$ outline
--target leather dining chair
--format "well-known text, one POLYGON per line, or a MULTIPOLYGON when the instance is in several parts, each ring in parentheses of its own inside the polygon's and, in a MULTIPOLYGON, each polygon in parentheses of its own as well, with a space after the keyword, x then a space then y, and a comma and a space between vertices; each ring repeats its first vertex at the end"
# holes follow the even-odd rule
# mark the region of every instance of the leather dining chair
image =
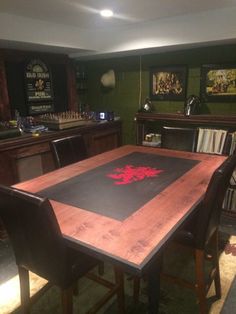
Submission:
POLYGON ((197 132, 198 132, 196 128, 191 128, 173 127, 163 126, 161 132, 161 147, 169 149, 194 152, 195 150, 197 138, 197 132))
POLYGON ((89 313, 94 313, 103 306, 105 302, 117 293, 119 312, 123 314, 124 308, 123 283, 123 273, 115 267, 115 284, 97 276, 93 273, 88 273, 91 270, 98 264, 98 260, 68 247, 63 237, 51 204, 48 199, 39 197, 39 196, 13 188, 0 185, 0 214, 9 237, 15 256, 16 263, 18 268, 20 284, 21 306, 22 314, 29 314, 32 301, 30 294, 29 270, 47 280, 50 284, 57 285, 61 290, 63 314, 69 314, 73 312, 73 290, 78 279, 87 274, 88 278, 93 279, 99 283, 105 285, 109 290, 104 297, 93 306, 89 313))
POLYGON ((173 243, 183 248, 191 249, 195 262, 195 282, 191 283, 163 272, 161 276, 165 279, 178 284, 182 285, 195 291, 198 298, 200 313, 203 314, 207 313, 207 303, 206 296, 213 281, 214 281, 217 299, 221 297, 221 289, 219 265, 218 240, 218 232, 220 221, 222 206, 225 194, 232 174, 236 166, 236 155, 232 155, 226 159, 224 163, 216 170, 212 176, 204 197, 198 206, 196 214, 192 218, 176 235, 173 243), (208 281, 205 280, 205 272, 204 274, 206 260, 210 260, 212 265, 212 270, 208 281))
MULTIPOLYGON (((235 154, 228 157, 225 161, 213 174, 209 183, 205 194, 202 200, 197 206, 194 214, 188 222, 175 235, 170 244, 178 245, 178 249, 186 249, 191 252, 194 257, 195 265, 195 282, 189 282, 186 280, 177 277, 164 271, 161 272, 161 276, 165 281, 169 281, 173 283, 178 284, 195 291, 199 302, 199 313, 203 314, 207 313, 207 303, 206 296, 213 281, 214 281, 217 299, 221 297, 221 289, 219 263, 218 240, 218 232, 220 221, 222 206, 226 191, 230 181, 231 176, 236 166, 236 154, 235 154), (207 282, 205 280, 205 261, 210 259, 212 266, 211 273, 207 282)), ((138 277, 134 277, 134 282, 133 295, 135 304, 139 301, 140 284, 140 280, 138 277)))
POLYGON ((76 162, 80 161, 88 157, 86 146, 82 135, 77 135, 69 136, 67 137, 54 140, 51 143, 51 149, 56 167, 56 168, 60 168, 76 162))
MULTIPOLYGON (((67 137, 54 140, 51 143, 51 149, 56 167, 58 169, 68 165, 82 160, 87 158, 88 156, 86 146, 83 138, 82 135, 78 134, 78 135, 69 136, 67 137)), ((104 263, 100 262, 98 266, 100 276, 104 274, 104 263)))

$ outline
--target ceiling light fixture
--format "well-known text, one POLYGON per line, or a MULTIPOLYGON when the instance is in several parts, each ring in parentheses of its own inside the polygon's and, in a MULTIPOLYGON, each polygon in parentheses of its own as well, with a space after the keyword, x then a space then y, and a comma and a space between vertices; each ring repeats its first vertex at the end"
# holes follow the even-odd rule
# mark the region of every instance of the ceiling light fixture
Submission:
POLYGON ((109 9, 103 9, 105 10, 101 10, 100 13, 102 17, 109 17, 113 16, 113 12, 109 9))

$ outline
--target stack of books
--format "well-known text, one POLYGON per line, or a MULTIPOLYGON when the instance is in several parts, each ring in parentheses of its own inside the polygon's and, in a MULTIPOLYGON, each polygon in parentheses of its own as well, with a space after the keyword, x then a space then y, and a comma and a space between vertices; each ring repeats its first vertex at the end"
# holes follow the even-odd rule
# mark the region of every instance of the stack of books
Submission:
MULTIPOLYGON (((236 132, 230 133, 227 130, 215 129, 199 128, 198 133, 198 138, 196 151, 199 152, 217 154, 221 154, 230 155, 234 153, 236 148, 236 132)), ((231 178, 230 183, 230 187, 227 189, 223 204, 223 210, 227 211, 236 215, 236 169, 231 178)))
POLYGON ((222 154, 225 144, 227 134, 227 130, 215 129, 211 129, 199 128, 198 135, 197 147, 196 151, 199 152, 209 153, 216 154, 222 154))

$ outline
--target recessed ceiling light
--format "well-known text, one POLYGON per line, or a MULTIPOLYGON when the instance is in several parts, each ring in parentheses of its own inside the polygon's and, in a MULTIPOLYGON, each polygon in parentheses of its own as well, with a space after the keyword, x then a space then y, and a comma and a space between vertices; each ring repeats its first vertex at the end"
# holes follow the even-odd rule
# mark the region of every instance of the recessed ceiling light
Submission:
POLYGON ((113 12, 112 11, 108 9, 105 9, 100 11, 101 16, 105 17, 109 17, 113 16, 113 12))

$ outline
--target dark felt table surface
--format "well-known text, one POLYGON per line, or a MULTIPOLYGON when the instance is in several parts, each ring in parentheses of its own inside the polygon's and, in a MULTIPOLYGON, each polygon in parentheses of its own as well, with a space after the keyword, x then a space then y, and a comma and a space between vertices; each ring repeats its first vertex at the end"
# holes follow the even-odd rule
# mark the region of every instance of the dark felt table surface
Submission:
POLYGON ((124 220, 164 189, 170 184, 196 165, 200 161, 174 157, 158 156, 155 154, 150 154, 138 152, 134 152, 126 156, 98 167, 43 190, 38 193, 40 195, 56 201, 78 207, 119 220, 124 220))

